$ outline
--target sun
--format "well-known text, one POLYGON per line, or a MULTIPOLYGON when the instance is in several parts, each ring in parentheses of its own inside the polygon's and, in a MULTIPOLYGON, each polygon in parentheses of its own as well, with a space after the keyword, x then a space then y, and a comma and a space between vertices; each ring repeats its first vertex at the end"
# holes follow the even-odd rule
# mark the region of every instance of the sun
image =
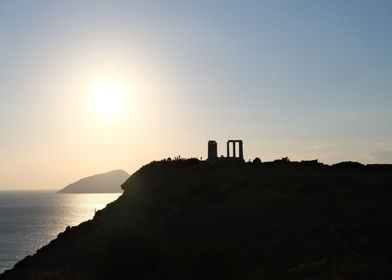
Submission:
POLYGON ((93 105, 96 111, 100 114, 107 117, 111 117, 116 116, 120 114, 124 111, 126 104, 127 100, 127 96, 124 90, 119 86, 115 83, 111 82, 107 82, 98 86, 93 90, 92 97, 93 105))

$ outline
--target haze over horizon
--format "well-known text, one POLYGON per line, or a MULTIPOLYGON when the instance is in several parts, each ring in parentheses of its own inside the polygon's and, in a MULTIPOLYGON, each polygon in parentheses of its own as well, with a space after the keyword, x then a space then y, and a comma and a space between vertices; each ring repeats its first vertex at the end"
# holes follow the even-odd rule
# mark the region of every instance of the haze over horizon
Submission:
POLYGON ((218 141, 218 154, 225 154, 226 139, 244 139, 244 155, 246 160, 258 157, 265 161, 288 156, 291 160, 317 159, 326 164, 349 160, 367 163, 392 163, 392 85, 391 81, 392 67, 392 2, 388 1, 179 1, 76 1, 0 1, 0 130, 0 189, 25 188, 59 188, 84 177, 120 168, 131 173, 150 161, 174 156, 206 158, 208 139, 218 141))

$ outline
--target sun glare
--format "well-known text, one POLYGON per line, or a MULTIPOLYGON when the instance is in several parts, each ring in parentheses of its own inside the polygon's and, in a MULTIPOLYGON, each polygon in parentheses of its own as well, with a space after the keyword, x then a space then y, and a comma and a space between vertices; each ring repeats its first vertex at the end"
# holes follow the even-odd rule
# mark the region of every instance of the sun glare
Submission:
POLYGON ((110 117, 118 115, 123 112, 127 101, 127 96, 123 89, 118 86, 117 84, 113 83, 106 83, 96 87, 93 92, 92 97, 94 106, 96 111, 101 114, 105 116, 110 117))

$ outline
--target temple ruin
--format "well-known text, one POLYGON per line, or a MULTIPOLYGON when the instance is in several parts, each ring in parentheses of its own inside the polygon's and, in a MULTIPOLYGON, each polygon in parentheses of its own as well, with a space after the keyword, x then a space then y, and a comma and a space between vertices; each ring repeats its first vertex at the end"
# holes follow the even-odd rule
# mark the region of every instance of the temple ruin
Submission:
POLYGON ((244 162, 243 151, 243 141, 241 140, 228 140, 227 143, 227 156, 225 157, 221 156, 220 158, 218 157, 217 148, 217 142, 214 140, 209 140, 208 143, 208 157, 207 161, 211 162, 224 161, 233 161, 244 162), (238 156, 237 153, 237 145, 238 147, 238 156))
POLYGON ((218 158, 217 151, 217 142, 213 140, 210 140, 208 143, 208 161, 215 162, 216 162, 218 158))

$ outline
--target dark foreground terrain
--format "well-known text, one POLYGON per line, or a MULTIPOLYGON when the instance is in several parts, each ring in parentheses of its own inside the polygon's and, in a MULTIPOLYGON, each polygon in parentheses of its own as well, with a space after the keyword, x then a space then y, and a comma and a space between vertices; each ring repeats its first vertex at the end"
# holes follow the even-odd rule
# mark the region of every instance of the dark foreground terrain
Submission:
POLYGON ((97 213, 93 220, 68 229, 34 255, 24 259, 11 270, 1 275, 0 279, 213 279, 392 279, 392 166, 363 166, 359 164, 347 163, 331 166, 314 163, 231 164, 227 163, 212 165, 196 160, 167 161, 154 162, 140 169, 123 184, 124 192, 120 198, 97 213))

